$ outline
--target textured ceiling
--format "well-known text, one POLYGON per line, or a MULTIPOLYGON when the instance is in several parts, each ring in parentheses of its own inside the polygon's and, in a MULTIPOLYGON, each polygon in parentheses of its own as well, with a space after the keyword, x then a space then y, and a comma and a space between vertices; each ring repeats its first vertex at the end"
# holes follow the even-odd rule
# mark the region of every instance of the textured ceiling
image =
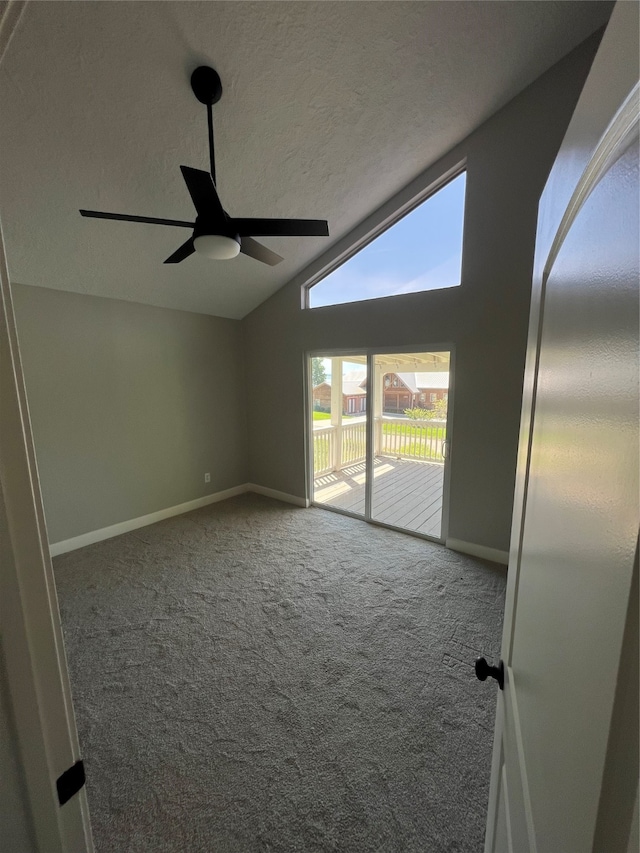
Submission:
POLYGON ((11 278, 18 282, 238 318, 248 313, 608 19, 611 4, 596 2, 474 2, 30 2, 0 66, 0 205, 11 278), (285 261, 273 269, 242 256, 230 262, 212 262, 196 255, 176 267, 161 263, 189 234, 182 229, 84 219, 76 212, 82 208, 191 220, 194 212, 178 167, 207 168, 206 112, 188 88, 191 70, 202 63, 212 64, 221 75, 225 94, 214 110, 219 192, 230 215, 328 218, 331 238, 263 238, 285 261))

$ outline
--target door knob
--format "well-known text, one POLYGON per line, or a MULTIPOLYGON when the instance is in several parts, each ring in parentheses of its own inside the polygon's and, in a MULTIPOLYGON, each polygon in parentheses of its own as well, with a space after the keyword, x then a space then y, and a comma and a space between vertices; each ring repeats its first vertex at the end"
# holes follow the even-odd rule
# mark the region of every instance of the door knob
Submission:
POLYGON ((478 657, 475 662, 475 670, 476 676, 479 680, 484 681, 489 677, 496 679, 500 688, 502 691, 504 687, 504 665, 501 659, 498 666, 490 666, 484 657, 478 657))

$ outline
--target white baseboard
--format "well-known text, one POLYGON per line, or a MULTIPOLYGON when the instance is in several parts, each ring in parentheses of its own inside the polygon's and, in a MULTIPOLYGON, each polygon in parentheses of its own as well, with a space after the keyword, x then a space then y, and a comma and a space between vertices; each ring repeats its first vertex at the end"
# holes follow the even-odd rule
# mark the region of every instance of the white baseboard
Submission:
POLYGON ((247 491, 262 495, 298 506, 306 508, 309 506, 309 501, 306 499, 259 485, 251 483, 247 484, 247 491))
MULTIPOLYGON (((175 516, 239 495, 250 492, 305 508, 309 506, 309 501, 303 498, 253 483, 246 483, 187 502, 68 539, 50 545, 50 555, 54 557, 160 521, 175 516)), ((508 566, 508 552, 455 539, 447 539, 445 546, 453 550, 508 566)))
POLYGON ((303 498, 255 484, 246 483, 171 507, 93 531, 59 542, 50 545, 50 556, 54 557, 136 529, 156 523, 167 518, 175 516, 248 492, 252 492, 302 507, 308 507, 309 503, 303 498))
POLYGON ((509 556, 508 552, 456 539, 446 539, 446 547, 452 550, 495 562, 507 566, 509 556))
POLYGON ((237 486, 171 507, 87 533, 50 545, 50 553, 52 557, 146 526, 150 525, 170 517, 182 514, 247 492, 249 488, 247 484, 237 486))
MULTIPOLYGON (((190 501, 71 538, 50 545, 50 555, 54 557, 158 522, 167 518, 175 516, 249 492, 257 494, 305 508, 309 506, 309 501, 303 498, 253 483, 246 483, 190 501)), ((453 550, 508 566, 508 552, 455 539, 447 539, 445 546, 453 550)))

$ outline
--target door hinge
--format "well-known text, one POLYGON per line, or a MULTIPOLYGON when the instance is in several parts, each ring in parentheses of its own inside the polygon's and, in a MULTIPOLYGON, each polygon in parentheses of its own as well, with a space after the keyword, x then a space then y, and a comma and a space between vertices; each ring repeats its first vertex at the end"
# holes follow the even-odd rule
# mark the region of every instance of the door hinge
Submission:
POLYGON ((63 773, 59 777, 56 782, 59 803, 61 807, 84 786, 86 779, 83 761, 79 760, 63 773))

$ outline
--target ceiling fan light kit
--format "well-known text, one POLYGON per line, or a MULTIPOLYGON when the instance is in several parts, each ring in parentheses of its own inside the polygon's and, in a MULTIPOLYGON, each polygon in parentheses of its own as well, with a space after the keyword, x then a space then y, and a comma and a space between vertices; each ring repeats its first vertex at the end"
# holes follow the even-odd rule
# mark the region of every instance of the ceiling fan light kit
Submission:
POLYGON ((223 260, 231 259, 237 256, 240 252, 241 248, 240 241, 234 238, 215 234, 203 234, 193 239, 194 248, 196 252, 210 259, 223 260))
POLYGON ((196 222, 101 212, 81 209, 80 214, 85 217, 193 228, 192 236, 164 261, 165 264, 179 263, 194 253, 216 260, 229 260, 241 253, 272 266, 281 262, 283 258, 254 239, 255 236, 329 236, 328 223, 324 220, 286 219, 231 218, 223 208, 217 192, 216 185, 212 107, 222 97, 222 85, 217 71, 207 66, 199 66, 191 76, 191 87, 196 99, 207 107, 210 166, 209 172, 185 166, 179 166, 197 213, 196 222))

